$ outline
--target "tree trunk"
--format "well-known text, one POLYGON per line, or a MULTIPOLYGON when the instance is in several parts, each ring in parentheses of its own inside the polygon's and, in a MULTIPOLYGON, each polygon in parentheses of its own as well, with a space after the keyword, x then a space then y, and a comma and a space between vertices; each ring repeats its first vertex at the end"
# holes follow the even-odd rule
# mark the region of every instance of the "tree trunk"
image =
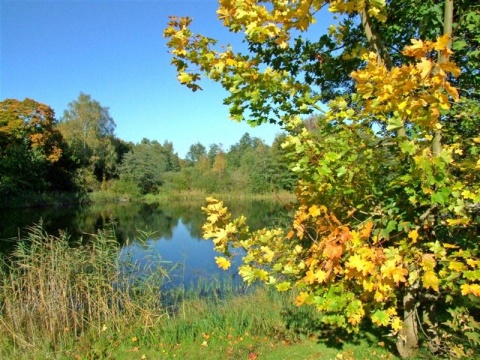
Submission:
MULTIPOLYGON (((453 32, 453 0, 445 0, 444 15, 444 23, 443 34, 446 35, 448 34, 450 36, 450 40, 448 44, 448 48, 451 48, 451 40, 453 32)), ((441 142, 442 136, 441 130, 437 130, 435 133, 432 144, 432 151, 434 156, 438 156, 441 152, 442 148, 441 142)), ((448 55, 445 55, 440 52, 438 58, 438 63, 446 63, 449 59, 448 55)))
POLYGON ((370 21, 366 8, 363 8, 360 13, 361 20, 367 40, 370 45, 375 51, 377 54, 377 59, 378 63, 383 63, 389 71, 393 67, 393 63, 391 59, 387 49, 378 33, 374 28, 370 21))
MULTIPOLYGON (((377 62, 384 65, 387 70, 391 70, 393 66, 393 63, 388 51, 383 42, 380 35, 373 26, 368 15, 367 9, 365 6, 360 12, 361 20, 365 35, 369 44, 375 51, 377 55, 377 62)), ((406 137, 406 131, 403 125, 397 132, 398 137, 406 137)))
POLYGON ((412 356, 416 353, 418 346, 417 312, 417 300, 415 294, 418 284, 416 284, 408 288, 407 288, 403 298, 404 315, 403 326, 398 335, 396 344, 398 352, 402 358, 406 358, 412 356))

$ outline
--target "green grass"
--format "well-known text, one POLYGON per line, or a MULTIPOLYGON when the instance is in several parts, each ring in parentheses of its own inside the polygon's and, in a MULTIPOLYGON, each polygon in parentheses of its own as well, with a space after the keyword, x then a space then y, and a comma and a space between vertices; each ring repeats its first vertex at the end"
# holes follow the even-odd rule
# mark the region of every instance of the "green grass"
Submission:
POLYGON ((299 333, 288 326, 290 317, 295 317, 307 323, 317 315, 307 308, 292 308, 290 296, 281 295, 263 287, 260 287, 249 293, 241 295, 232 295, 224 299, 206 298, 191 299, 179 304, 173 313, 160 319, 149 328, 133 323, 119 331, 112 328, 107 324, 100 333, 90 333, 78 338, 75 346, 56 353, 56 358, 61 359, 219 359, 347 359, 397 359, 392 353, 378 344, 374 336, 358 338, 349 343, 343 343, 339 340, 334 344, 327 344, 314 334, 308 334, 308 329, 303 329, 304 333, 299 333))
POLYGON ((169 281, 168 276, 160 267, 153 277, 138 282, 119 274, 118 246, 113 233, 100 233, 90 237, 88 242, 72 247, 66 235, 54 237, 44 233, 41 227, 36 226, 3 266, 0 283, 0 358, 7 359, 200 359, 394 359, 390 341, 367 332, 344 342, 332 332, 326 333, 319 329, 318 313, 311 308, 293 306, 293 294, 276 292, 266 287, 234 288, 224 284, 204 284, 189 292, 178 289, 167 294, 161 291, 162 286, 169 281), (204 296, 206 286, 211 290, 210 296, 204 296))
POLYGON ((169 191, 163 192, 161 191, 157 194, 147 194, 142 196, 142 200, 148 203, 154 203, 166 201, 176 200, 189 201, 187 200, 196 201, 200 201, 204 202, 205 198, 210 196, 225 200, 236 200, 240 199, 255 200, 279 200, 283 202, 288 202, 295 199, 294 194, 286 191, 272 192, 259 194, 240 192, 218 193, 214 193, 198 190, 193 190, 191 191, 169 191))

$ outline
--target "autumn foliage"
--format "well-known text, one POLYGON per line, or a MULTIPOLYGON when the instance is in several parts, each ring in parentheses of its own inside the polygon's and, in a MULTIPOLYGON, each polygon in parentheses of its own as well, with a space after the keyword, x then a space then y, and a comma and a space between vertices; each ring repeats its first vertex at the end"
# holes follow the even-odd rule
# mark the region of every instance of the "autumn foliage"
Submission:
MULTIPOLYGON (((412 38, 395 54, 384 42, 401 38, 396 32, 411 31, 387 22, 390 7, 400 12, 393 17, 414 16, 394 2, 387 4, 383 1, 247 1, 239 3, 227 0, 219 2, 218 18, 234 33, 242 31, 251 53, 237 53, 229 46, 218 50, 214 39, 195 34, 190 30, 191 18, 173 18, 165 32, 181 82, 193 90, 201 89, 197 82, 203 75, 220 83, 231 94, 224 102, 230 106, 231 118, 257 124, 267 121, 282 123, 288 135, 283 145, 292 170, 300 179, 296 189, 297 201, 289 228, 268 228, 251 232, 244 217, 233 218, 222 202, 209 197, 205 212, 204 238, 213 240, 216 250, 225 255, 215 259, 220 268, 227 269, 237 247, 244 256, 238 273, 249 283, 258 280, 276 287, 278 291, 297 290, 296 305, 312 305, 321 313, 324 324, 356 332, 368 321, 397 335, 397 348, 401 356, 410 356, 422 339, 431 351, 455 357, 470 356, 480 344, 480 262, 478 240, 480 197, 478 174, 480 168, 479 147, 478 91, 475 70, 470 81, 461 76, 462 69, 470 69, 471 61, 459 56, 457 65, 451 43, 458 48, 460 39, 453 39, 452 18, 467 18, 480 24, 480 19, 460 5, 454 14, 451 1, 435 2, 435 7, 441 9, 444 26, 433 39, 412 38), (318 11, 327 6, 331 12, 358 19, 358 29, 346 20, 338 26, 330 28, 330 38, 345 51, 338 57, 334 52, 312 56, 308 52, 314 47, 297 34, 313 26, 318 11), (340 80, 335 91, 328 83, 325 64, 346 69, 355 64, 349 80, 340 80), (355 48, 345 41, 355 30, 363 32, 365 42, 355 48), (315 112, 315 128, 307 128, 301 116, 315 112), (322 112, 321 102, 328 98, 328 110, 322 112), (317 58, 317 68, 306 63, 317 58), (330 91, 326 96, 316 83, 330 91), (353 91, 342 92, 350 83, 353 91), (384 27, 384 40, 378 29, 384 27), (297 58, 290 48, 300 53, 297 58)), ((429 11, 428 6, 419 4, 417 19, 429 11)), ((457 32, 462 33, 462 24, 457 23, 457 32)))
POLYGON ((22 101, 14 99, 6 99, 0 103, 0 143, 4 149, 12 143, 22 141, 25 137, 29 140, 29 144, 32 149, 36 150, 50 162, 54 162, 58 161, 62 153, 61 147, 58 143, 59 139, 58 132, 55 128, 55 117, 54 112, 49 106, 37 102, 27 98, 22 101))

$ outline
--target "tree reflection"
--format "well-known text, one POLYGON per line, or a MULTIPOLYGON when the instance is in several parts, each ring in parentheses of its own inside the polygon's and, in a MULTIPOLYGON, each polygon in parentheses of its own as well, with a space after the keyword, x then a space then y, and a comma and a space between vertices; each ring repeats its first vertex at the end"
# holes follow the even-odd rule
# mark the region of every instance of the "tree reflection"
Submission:
MULTIPOLYGON (((175 229, 181 220, 191 238, 198 241, 202 239, 202 226, 206 219, 200 208, 205 204, 201 201, 186 200, 150 204, 135 202, 129 203, 97 204, 73 208, 47 208, 25 209, 12 209, 0 211, 1 222, 0 229, 0 251, 9 251, 19 237, 25 237, 29 227, 36 223, 42 222, 46 232, 57 236, 60 231, 66 232, 73 241, 90 238, 89 234, 95 234, 101 229, 113 229, 120 244, 141 240, 142 235, 149 234, 148 238, 152 240, 171 240, 175 229)), ((273 223, 280 224, 285 213, 285 208, 280 202, 260 200, 233 200, 225 202, 235 216, 242 214, 248 217, 251 229, 257 229, 273 223)))

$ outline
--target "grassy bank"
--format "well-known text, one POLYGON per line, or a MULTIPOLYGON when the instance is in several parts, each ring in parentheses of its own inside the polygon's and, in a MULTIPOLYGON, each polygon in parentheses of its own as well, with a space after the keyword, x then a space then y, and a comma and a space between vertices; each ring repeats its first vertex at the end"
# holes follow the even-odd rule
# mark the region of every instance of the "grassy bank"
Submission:
POLYGON ((204 202, 205 198, 210 196, 225 200, 275 200, 287 203, 295 199, 294 194, 284 191, 258 194, 241 192, 219 193, 214 193, 197 190, 187 191, 164 191, 154 194, 137 195, 123 194, 116 193, 110 190, 106 190, 89 193, 87 200, 94 203, 110 202, 113 203, 117 202, 134 201, 140 201, 148 203, 161 203, 167 201, 191 201, 204 202))
POLYGON ((347 343, 334 334, 322 332, 317 326, 318 314, 310 308, 298 308, 293 305, 292 294, 280 294, 265 288, 231 289, 210 287, 209 297, 201 290, 186 292, 179 288, 168 293, 162 291, 163 286, 169 282, 168 274, 160 266, 150 277, 139 280, 134 276, 135 264, 119 264, 117 243, 113 233, 105 232, 89 237, 88 241, 71 246, 66 235, 55 237, 44 233, 40 226, 31 229, 29 236, 3 264, 0 287, 0 359, 146 359, 176 358, 181 359, 367 359, 390 359, 395 358, 388 349, 388 341, 366 333, 359 337, 350 337, 347 343), (128 267, 132 272, 118 271, 128 267))
POLYGON ((136 201, 151 203, 160 203, 168 201, 189 201, 204 202, 206 197, 211 196, 225 200, 275 200, 284 203, 289 203, 295 199, 294 194, 284 191, 268 193, 258 194, 239 192, 223 193, 210 193, 198 190, 186 191, 165 191, 155 194, 144 194, 146 195, 118 193, 108 189, 91 192, 74 193, 64 192, 38 193, 30 193, 26 192, 12 196, 6 196, 0 197, 0 208, 18 208, 41 207, 52 206, 57 207, 77 205, 83 203, 116 203, 136 201))

